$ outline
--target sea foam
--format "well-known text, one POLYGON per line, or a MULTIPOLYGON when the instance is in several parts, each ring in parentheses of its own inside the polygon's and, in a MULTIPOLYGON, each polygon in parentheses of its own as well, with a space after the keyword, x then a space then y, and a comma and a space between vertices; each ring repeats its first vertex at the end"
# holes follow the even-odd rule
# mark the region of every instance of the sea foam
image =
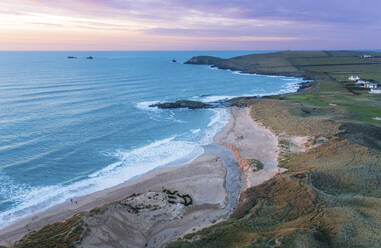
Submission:
POLYGON ((190 131, 194 134, 202 132, 202 137, 199 142, 193 142, 181 140, 176 136, 172 136, 167 138, 155 141, 145 146, 130 150, 120 149, 108 155, 113 157, 116 161, 100 170, 90 174, 88 178, 68 185, 59 185, 30 188, 24 188, 20 187, 12 189, 20 191, 16 194, 19 199, 8 199, 20 203, 11 209, 0 213, 0 228, 3 228, 23 218, 36 214, 49 208, 67 202, 72 199, 98 191, 115 186, 126 181, 156 168, 168 165, 173 165, 181 162, 181 164, 189 162, 204 153, 203 145, 211 144, 216 133, 222 129, 229 119, 226 109, 211 109, 212 115, 207 127, 203 130, 198 129, 190 131))
POLYGON ((156 104, 160 102, 158 101, 144 101, 142 102, 138 102, 136 105, 137 108, 142 110, 146 110, 155 111, 160 109, 156 107, 150 107, 150 105, 156 104))
MULTIPOLYGON (((101 190, 115 186, 127 180, 145 173, 153 169, 181 159, 185 159, 192 160, 203 153, 203 149, 198 143, 175 140, 175 135, 168 138, 156 141, 148 145, 132 150, 117 150, 115 153, 111 154, 117 161, 107 166, 101 170, 90 174, 88 178, 68 185, 61 185, 49 186, 38 188, 24 188, 22 192, 18 192, 17 195, 20 200, 18 205, 11 209, 0 213, 0 229, 22 218, 32 215, 69 200, 75 198, 101 190)), ((17 199, 9 199, 13 201, 17 201, 17 199)), ((13 189, 20 191, 22 189, 13 189)))
MULTIPOLYGON (((201 111, 210 111, 210 120, 202 127, 190 127, 186 135, 169 133, 167 137, 164 135, 159 138, 153 138, 144 145, 128 149, 122 147, 106 154, 114 160, 98 171, 90 171, 89 175, 80 180, 74 176, 69 183, 55 185, 34 187, 23 184, 17 181, 13 182, 5 173, 1 174, 0 169, 0 192, 4 199, 3 204, 7 209, 0 213, 0 228, 10 224, 19 219, 32 215, 59 204, 67 202, 71 199, 115 186, 127 180, 140 175, 160 166, 175 165, 185 161, 190 161, 203 153, 203 146, 211 143, 216 133, 222 129, 229 119, 229 115, 226 109, 210 109, 201 111), (188 135, 195 139, 187 139, 188 135)), ((176 86, 180 84, 189 85, 189 82, 216 82, 215 88, 211 87, 208 93, 186 88, 176 91, 169 90, 168 94, 179 96, 188 90, 190 94, 184 96, 189 99, 192 95, 199 95, 196 99, 205 102, 213 102, 230 99, 238 96, 259 95, 269 95, 296 91, 301 80, 297 78, 280 77, 275 80, 284 80, 286 84, 275 89, 269 87, 267 92, 255 91, 250 92, 251 81, 260 83, 261 77, 267 76, 231 71, 232 75, 223 71, 223 77, 204 77, 200 79, 197 73, 193 73, 194 77, 185 82, 180 79, 184 78, 176 75, 173 80, 171 75, 178 71, 169 71, 163 74, 165 80, 158 80, 154 82, 154 87, 148 90, 149 94, 141 96, 145 99, 159 99, 151 94, 158 85, 163 88, 172 89, 166 84, 159 83, 176 80, 172 83, 176 86), (245 84, 248 90, 235 91, 229 85, 230 80, 250 81, 245 84), (225 77, 231 78, 224 83, 225 77), (211 93, 215 95, 202 95, 211 93)), ((105 100, 107 105, 114 100, 117 106, 121 101, 140 102, 138 97, 126 97, 132 94, 131 90, 132 84, 128 86, 125 82, 114 81, 110 83, 110 76, 105 74, 105 83, 97 98, 87 98, 88 93, 82 97, 74 98, 68 106, 63 100, 61 111, 76 111, 83 110, 80 105, 97 102, 97 108, 105 100), (116 90, 113 94, 106 90, 116 90), (73 109, 73 102, 77 103, 73 109)), ((168 114, 164 111, 149 106, 159 101, 144 101, 136 104, 136 108, 146 113, 149 117, 147 123, 151 123, 149 120, 156 120, 161 123, 165 121, 181 122, 182 120, 176 120, 176 115, 168 114)), ((108 120, 121 113, 118 108, 102 108, 102 112, 111 113, 104 120, 108 120)), ((56 116, 58 104, 54 100, 54 111, 51 116, 56 116)), ((95 117, 99 116, 99 111, 95 113, 93 111, 88 114, 95 117)), ((87 161, 89 170, 91 170, 91 158, 87 161)), ((82 113, 74 115, 78 119, 83 117, 82 113)), ((147 64, 144 64, 143 72, 146 73, 147 64)), ((60 127, 62 120, 58 118, 59 122, 56 127, 60 127)), ((94 123, 91 117, 90 128, 94 123)), ((218 71, 212 71, 213 74, 218 75, 218 71)), ((123 66, 123 71, 129 68, 123 66)), ((123 105, 122 110, 128 109, 123 105)), ((129 120, 120 118, 124 122, 129 120)), ((61 83, 66 86, 66 81, 61 83)), ((39 86, 41 80, 37 80, 39 86)), ((25 116, 24 111, 20 115, 25 116)), ((125 77, 123 72, 121 78, 125 77)), ((179 111, 189 111, 187 110, 175 110, 179 111)), ((30 111, 29 115, 35 113, 30 111)), ((48 103, 43 106, 50 106, 48 103)), ((63 80, 67 80, 66 76, 63 80)), ((198 89, 195 85, 194 89, 198 89)))
POLYGON ((201 101, 206 103, 215 102, 226 100, 232 99, 233 98, 238 96, 229 96, 223 95, 221 96, 211 96, 201 97, 200 99, 201 101))
POLYGON ((234 74, 246 76, 258 76, 258 74, 254 73, 246 73, 239 71, 233 71, 232 73, 234 74))

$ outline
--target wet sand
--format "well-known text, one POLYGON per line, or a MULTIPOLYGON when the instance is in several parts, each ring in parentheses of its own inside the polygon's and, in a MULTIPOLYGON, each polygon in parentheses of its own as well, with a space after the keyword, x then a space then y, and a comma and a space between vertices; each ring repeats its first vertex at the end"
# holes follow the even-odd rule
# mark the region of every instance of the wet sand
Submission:
POLYGON ((230 108, 231 119, 225 128, 214 137, 215 142, 229 148, 234 153, 239 164, 244 174, 244 182, 242 191, 246 189, 260 184, 264 182, 279 173, 284 171, 285 169, 278 168, 278 156, 279 152, 278 145, 278 137, 272 132, 260 123, 253 120, 250 115, 251 108, 230 108), (247 159, 255 159, 261 161, 265 167, 258 171, 254 171, 252 166, 248 165, 247 159))

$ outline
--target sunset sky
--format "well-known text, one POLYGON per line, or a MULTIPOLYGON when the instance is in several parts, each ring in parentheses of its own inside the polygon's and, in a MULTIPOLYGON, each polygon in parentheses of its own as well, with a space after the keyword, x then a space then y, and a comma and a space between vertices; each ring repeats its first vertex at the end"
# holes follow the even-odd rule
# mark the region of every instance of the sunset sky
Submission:
POLYGON ((209 0, 88 0, 0 0, 0 50, 228 50, 283 49, 381 49, 381 0, 209 0))

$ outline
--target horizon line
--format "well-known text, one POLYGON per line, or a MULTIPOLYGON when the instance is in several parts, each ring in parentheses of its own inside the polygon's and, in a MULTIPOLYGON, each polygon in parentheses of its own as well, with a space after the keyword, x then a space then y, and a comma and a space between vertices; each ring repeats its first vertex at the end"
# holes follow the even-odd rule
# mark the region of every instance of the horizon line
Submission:
POLYGON ((152 49, 142 50, 130 50, 126 49, 120 50, 109 50, 107 49, 103 50, 99 49, 95 50, 37 50, 27 49, 23 50, 23 49, 18 50, 14 49, 10 50, 1 50, 0 48, 0 52, 174 52, 179 51, 177 52, 196 51, 277 51, 275 52, 284 51, 381 51, 381 48, 361 48, 357 49, 353 48, 355 49, 205 49, 207 50, 201 49, 186 49, 164 50, 156 50, 152 49))

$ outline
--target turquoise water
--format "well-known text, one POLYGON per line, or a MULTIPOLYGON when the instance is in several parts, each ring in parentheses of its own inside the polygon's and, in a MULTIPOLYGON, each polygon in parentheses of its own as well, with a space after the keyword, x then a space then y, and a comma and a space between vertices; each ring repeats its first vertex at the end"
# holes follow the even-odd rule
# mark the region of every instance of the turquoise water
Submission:
POLYGON ((178 99, 192 99, 207 102, 244 95, 264 95, 295 91, 301 79, 258 75, 246 75, 235 72, 213 69, 207 66, 184 65, 183 62, 195 55, 211 55, 223 57, 230 57, 251 53, 249 52, 198 52, 0 52, 0 228, 10 224, 18 219, 64 202, 69 199, 114 186, 136 176, 160 166, 190 161, 203 152, 203 146, 212 142, 212 138, 228 120, 228 115, 225 109, 199 110, 161 110, 147 106, 158 101, 172 101, 178 99), (79 59, 66 59, 70 55, 77 56, 79 59), (90 55, 94 56, 94 60, 84 59, 90 55), (174 57, 179 63, 172 63, 174 57))

